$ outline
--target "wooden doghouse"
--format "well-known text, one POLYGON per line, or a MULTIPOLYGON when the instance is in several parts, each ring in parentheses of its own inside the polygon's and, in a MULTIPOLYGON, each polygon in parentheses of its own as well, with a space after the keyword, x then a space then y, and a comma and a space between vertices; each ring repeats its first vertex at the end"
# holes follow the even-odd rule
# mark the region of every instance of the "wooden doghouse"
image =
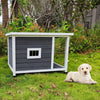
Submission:
POLYGON ((5 35, 8 37, 8 64, 13 73, 13 76, 16 76, 16 74, 25 73, 44 72, 55 71, 63 71, 67 72, 68 63, 69 39, 70 36, 74 34, 72 33, 41 33, 25 32, 12 32, 5 35), (64 66, 58 64, 54 62, 54 55, 55 39, 57 37, 66 37, 66 41, 65 54, 65 61, 64 66))

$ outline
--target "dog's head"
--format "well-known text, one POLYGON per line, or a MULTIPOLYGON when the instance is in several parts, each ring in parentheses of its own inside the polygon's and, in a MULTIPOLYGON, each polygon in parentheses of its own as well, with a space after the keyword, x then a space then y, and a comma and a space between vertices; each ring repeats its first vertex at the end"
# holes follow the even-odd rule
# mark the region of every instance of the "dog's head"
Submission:
POLYGON ((88 75, 90 72, 92 68, 89 64, 85 64, 85 63, 81 65, 78 67, 79 74, 80 73, 83 75, 88 75))

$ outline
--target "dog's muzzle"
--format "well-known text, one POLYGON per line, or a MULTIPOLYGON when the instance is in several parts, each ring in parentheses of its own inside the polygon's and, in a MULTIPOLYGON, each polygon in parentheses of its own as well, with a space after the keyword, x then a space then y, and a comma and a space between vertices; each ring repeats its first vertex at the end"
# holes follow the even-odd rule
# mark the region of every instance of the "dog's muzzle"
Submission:
POLYGON ((84 72, 85 76, 87 73, 85 70, 84 72))

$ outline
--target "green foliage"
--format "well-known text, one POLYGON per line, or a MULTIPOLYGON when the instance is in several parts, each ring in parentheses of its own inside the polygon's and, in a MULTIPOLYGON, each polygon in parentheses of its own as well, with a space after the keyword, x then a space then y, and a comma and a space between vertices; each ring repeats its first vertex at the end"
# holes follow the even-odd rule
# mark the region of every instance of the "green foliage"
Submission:
POLYGON ((0 27, 0 55, 4 55, 7 54, 7 37, 5 37, 5 33, 4 29, 1 28, 1 25, 0 27))
POLYGON ((62 23, 63 23, 62 27, 63 27, 62 31, 63 29, 63 32, 68 32, 68 31, 71 27, 70 23, 69 25, 67 21, 63 21, 62 23))
MULTIPOLYGON (((87 51, 92 50, 100 49, 100 34, 99 36, 100 32, 100 29, 98 25, 96 25, 94 29, 89 29, 88 32, 84 31, 83 26, 82 28, 82 24, 79 24, 75 27, 74 32, 74 37, 73 35, 70 39, 70 44, 69 51, 71 52, 78 53, 82 53, 87 51)), ((64 53, 65 47, 65 38, 57 38, 56 41, 56 47, 55 45, 56 50, 55 53, 64 53)))
MULTIPOLYGON (((0 99, 3 100, 7 100, 5 99, 11 100, 15 100, 13 99, 20 100, 41 100, 67 100, 65 99, 72 100, 99 100, 100 96, 100 75, 100 61, 99 63, 100 57, 100 53, 95 52, 94 54, 93 52, 91 53, 86 55, 82 54, 69 54, 69 64, 68 71, 77 71, 78 66, 83 63, 89 63, 92 67, 91 75, 94 80, 98 82, 96 85, 87 85, 76 83, 64 82, 65 77, 66 79, 66 74, 64 74, 64 72, 43 73, 28 74, 24 74, 18 75, 15 77, 12 76, 12 73, 10 69, 7 64, 7 57, 4 57, 0 58, 0 99), (57 85, 56 86, 56 88, 54 88, 50 85, 53 84, 57 85), (52 92, 48 90, 52 90, 54 92, 52 92), (69 95, 65 95, 66 92, 69 95)), ((63 65, 64 61, 64 55, 60 54, 59 56, 59 54, 55 56, 55 62, 59 63, 59 64, 63 65)))
MULTIPOLYGON (((33 22, 31 18, 27 16, 28 23, 26 24, 24 19, 22 18, 24 17, 20 17, 18 20, 16 17, 6 29, 2 29, 4 28, 0 27, 0 33, 1 34, 0 41, 0 55, 8 54, 7 53, 7 38, 5 37, 5 33, 14 32, 49 32, 58 33, 59 35, 60 31, 62 33, 68 33, 72 31, 69 31, 71 27, 71 25, 69 25, 66 21, 64 22, 63 20, 63 26, 61 27, 53 25, 51 25, 51 29, 49 30, 43 30, 45 29, 41 27, 37 24, 33 22)), ((78 26, 77 24, 74 30, 74 36, 72 36, 70 40, 70 44, 69 51, 72 52, 77 53, 75 52, 80 53, 82 53, 87 51, 88 50, 93 50, 100 49, 100 30, 99 25, 95 25, 94 29, 90 29, 86 32, 87 31, 84 31, 82 24, 78 24, 78 26)), ((55 47, 56 49, 55 53, 64 53, 65 49, 65 38, 58 38, 56 39, 56 43, 55 47)))
POLYGON ((44 32, 44 29, 39 26, 38 24, 34 23, 30 17, 28 15, 26 18, 28 22, 27 24, 22 16, 20 16, 19 20, 18 18, 14 18, 13 20, 6 29, 5 29, 0 26, 0 55, 6 55, 7 53, 7 37, 5 35, 6 33, 13 32, 44 32))
POLYGON ((28 16, 26 18, 28 22, 27 24, 22 16, 18 19, 19 18, 14 18, 13 22, 11 22, 11 24, 7 27, 8 31, 10 28, 10 31, 15 32, 44 32, 44 30, 37 24, 33 22, 33 19, 28 16))

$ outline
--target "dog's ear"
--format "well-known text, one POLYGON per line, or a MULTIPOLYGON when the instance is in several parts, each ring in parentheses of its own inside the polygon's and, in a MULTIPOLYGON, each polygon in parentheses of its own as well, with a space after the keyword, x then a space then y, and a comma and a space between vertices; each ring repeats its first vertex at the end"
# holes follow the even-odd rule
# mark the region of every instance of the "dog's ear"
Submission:
POLYGON ((78 68, 78 72, 81 72, 81 64, 78 68))
POLYGON ((91 71, 92 67, 88 64, 89 70, 90 71, 91 71))

